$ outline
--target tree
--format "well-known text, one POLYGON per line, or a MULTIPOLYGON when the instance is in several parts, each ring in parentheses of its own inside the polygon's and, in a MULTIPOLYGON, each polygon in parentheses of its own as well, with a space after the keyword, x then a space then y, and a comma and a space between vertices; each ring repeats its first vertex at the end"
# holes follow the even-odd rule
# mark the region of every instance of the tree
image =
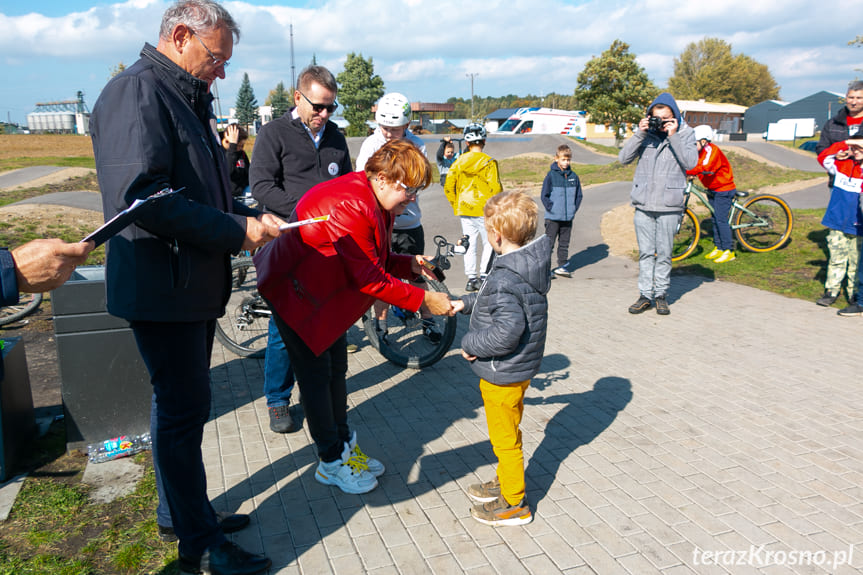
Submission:
POLYGON ((272 107, 272 118, 275 119, 281 117, 285 112, 291 108, 293 102, 292 101, 291 94, 285 88, 283 82, 279 82, 274 89, 270 91, 264 103, 272 107))
POLYGON ((579 76, 575 96, 579 104, 589 115, 592 122, 611 125, 618 147, 622 142, 622 128, 628 123, 637 123, 644 115, 644 110, 660 90, 649 80, 643 68, 636 62, 635 55, 630 53, 628 44, 616 39, 607 50, 588 61, 579 76))
POLYGON ((235 106, 237 119, 239 124, 248 127, 252 125, 260 118, 257 110, 258 104, 251 86, 248 73, 244 73, 243 79, 237 95, 236 105, 235 106))
POLYGON ((718 102, 734 103, 739 105, 750 106, 762 101, 779 98, 779 88, 766 65, 761 64, 750 57, 743 54, 733 55, 731 45, 723 40, 716 38, 705 38, 698 42, 690 43, 680 56, 674 60, 674 73, 669 80, 668 89, 675 98, 692 100, 701 99, 718 102))
POLYGON ((126 69, 126 67, 122 61, 115 66, 110 69, 110 74, 109 79, 115 77, 126 69))
POLYGON ((381 77, 374 73, 373 58, 364 59, 361 54, 352 53, 348 54, 344 66, 344 70, 336 77, 339 84, 339 102, 346 107, 343 114, 349 124, 347 135, 352 136, 365 136, 367 131, 366 123, 371 117, 371 109, 373 104, 384 95, 384 83, 381 77))

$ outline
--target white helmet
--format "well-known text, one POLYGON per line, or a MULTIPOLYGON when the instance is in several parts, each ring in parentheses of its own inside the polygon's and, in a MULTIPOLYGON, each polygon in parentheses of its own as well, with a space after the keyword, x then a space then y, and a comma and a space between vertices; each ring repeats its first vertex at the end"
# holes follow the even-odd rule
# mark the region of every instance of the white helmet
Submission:
POLYGON ((469 142, 481 141, 486 139, 487 133, 483 125, 476 123, 470 123, 464 128, 463 135, 464 141, 469 142))
POLYGON ((409 124, 411 116, 411 107, 408 98, 402 94, 398 93, 390 93, 385 95, 378 101, 375 116, 376 121, 380 126, 391 127, 400 127, 409 124))
POLYGON ((694 128, 694 133, 696 141, 704 139, 710 141, 712 140, 713 134, 713 128, 708 125, 699 125, 694 128))

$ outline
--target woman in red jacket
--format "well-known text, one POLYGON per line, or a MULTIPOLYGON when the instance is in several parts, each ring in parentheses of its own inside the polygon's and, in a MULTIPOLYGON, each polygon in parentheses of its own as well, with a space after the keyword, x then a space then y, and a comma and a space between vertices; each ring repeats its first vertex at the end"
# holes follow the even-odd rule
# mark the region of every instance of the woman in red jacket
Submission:
POLYGON ((329 221, 292 229, 255 256, 259 292, 268 301, 288 352, 301 392, 301 399, 309 429, 317 447, 320 460, 315 476, 319 482, 336 486, 348 493, 365 493, 378 485, 376 477, 384 472, 384 465, 362 453, 348 426, 346 380, 347 365, 346 332, 377 299, 413 311, 425 305, 434 315, 454 314, 447 294, 425 291, 398 278, 412 279, 424 272, 418 256, 392 254, 390 246, 394 218, 431 182, 431 169, 427 159, 410 141, 398 140, 387 143, 370 157, 363 172, 354 172, 310 188, 295 207, 291 222, 329 214, 329 221))

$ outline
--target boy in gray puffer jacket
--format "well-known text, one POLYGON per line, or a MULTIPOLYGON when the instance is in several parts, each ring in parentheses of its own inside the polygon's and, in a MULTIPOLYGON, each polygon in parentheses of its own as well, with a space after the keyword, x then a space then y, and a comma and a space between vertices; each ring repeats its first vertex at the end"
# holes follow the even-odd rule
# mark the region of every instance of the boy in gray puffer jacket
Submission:
POLYGON ((550 285, 550 240, 545 234, 534 240, 539 209, 532 199, 522 192, 505 192, 490 198, 484 208, 485 225, 489 242, 498 255, 488 276, 477 293, 468 294, 453 302, 455 311, 471 314, 470 326, 461 343, 465 359, 471 361, 474 373, 479 376, 491 443, 499 461, 496 478, 492 481, 469 486, 468 495, 480 503, 470 510, 474 518, 487 525, 523 525, 533 520, 525 495, 524 462, 520 429, 524 395, 532 377, 538 372, 544 351, 547 327, 547 295, 550 285))

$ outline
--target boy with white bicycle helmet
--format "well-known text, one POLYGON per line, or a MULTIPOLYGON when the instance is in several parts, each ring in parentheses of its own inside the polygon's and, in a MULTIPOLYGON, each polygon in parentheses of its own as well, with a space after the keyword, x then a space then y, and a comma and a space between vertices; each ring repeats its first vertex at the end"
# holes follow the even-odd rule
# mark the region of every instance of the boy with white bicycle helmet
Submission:
MULTIPOLYGON (((393 92, 385 94, 378 102, 374 118, 378 125, 372 134, 363 142, 356 161, 356 171, 363 171, 366 163, 372 155, 389 141, 404 139, 412 143, 427 157, 426 144, 409 130, 411 115, 411 105, 407 97, 400 93, 393 92)), ((403 213, 395 218, 393 229, 392 250, 396 253, 419 255, 424 254, 424 232, 421 222, 421 212, 417 198, 411 201, 403 213)), ((430 314, 424 321, 423 331, 425 336, 434 343, 440 342, 441 336, 430 314)), ((380 321, 386 318, 386 308, 376 303, 376 316, 380 321)))
POLYGON ((465 275, 469 278, 465 290, 469 292, 478 290, 487 272, 492 252, 486 233, 483 210, 488 199, 501 192, 502 186, 500 182, 497 162, 483 152, 487 134, 485 129, 480 123, 472 123, 464 128, 463 137, 468 146, 468 150, 460 156, 450 168, 446 179, 444 191, 456 215, 460 218, 463 233, 470 238, 469 248, 464 256, 465 275), (479 275, 477 273, 477 237, 482 239, 483 248, 479 275))
POLYGON ((699 178, 703 186, 710 192, 710 203, 714 210, 713 229, 715 248, 704 257, 718 263, 726 263, 734 260, 733 239, 728 217, 736 192, 732 169, 724 153, 712 142, 713 128, 707 124, 694 127, 694 133, 699 153, 698 161, 695 167, 687 171, 687 176, 699 178))

